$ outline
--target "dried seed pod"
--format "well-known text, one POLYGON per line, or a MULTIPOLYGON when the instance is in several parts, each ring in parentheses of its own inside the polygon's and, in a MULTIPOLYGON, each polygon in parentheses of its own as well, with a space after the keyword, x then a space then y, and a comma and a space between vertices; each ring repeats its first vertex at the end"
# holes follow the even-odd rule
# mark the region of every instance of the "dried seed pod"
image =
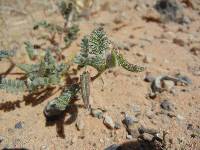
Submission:
POLYGON ((83 72, 83 73, 80 77, 81 89, 82 97, 84 104, 87 109, 89 109, 90 105, 89 97, 90 95, 90 76, 89 72, 85 72, 87 71, 83 72))

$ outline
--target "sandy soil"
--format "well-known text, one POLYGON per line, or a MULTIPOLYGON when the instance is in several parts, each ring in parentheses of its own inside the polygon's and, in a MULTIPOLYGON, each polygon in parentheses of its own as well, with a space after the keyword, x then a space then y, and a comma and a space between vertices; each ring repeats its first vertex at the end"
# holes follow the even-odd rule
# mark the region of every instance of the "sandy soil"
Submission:
MULTIPOLYGON (((83 107, 82 99, 75 102, 58 121, 47 123, 43 113, 43 109, 48 102, 58 95, 58 93, 37 99, 32 99, 25 95, 13 95, 0 91, 0 134, 4 139, 0 144, 0 148, 8 147, 10 148, 15 147, 19 148, 60 150, 64 149, 77 150, 101 150, 113 144, 139 144, 127 138, 127 132, 122 122, 124 118, 124 112, 130 115, 135 116, 139 119, 139 123, 149 128, 154 128, 158 130, 168 132, 167 141, 171 141, 171 149, 175 149, 196 150, 200 149, 200 137, 191 137, 192 131, 187 129, 188 124, 192 124, 193 129, 200 130, 200 76, 189 68, 200 68, 200 51, 194 55, 190 50, 194 47, 200 48, 200 5, 198 5, 198 0, 194 1, 196 8, 190 8, 184 5, 184 12, 190 20, 188 24, 181 24, 170 22, 165 23, 151 22, 147 22, 141 17, 148 15, 148 10, 156 3, 152 0, 136 0, 138 1, 128 0, 121 1, 115 0, 101 0, 101 7, 87 20, 83 19, 79 22, 81 31, 79 37, 65 53, 74 53, 79 51, 79 46, 80 40, 85 34, 89 34, 93 28, 100 24, 104 24, 105 30, 113 41, 122 45, 128 45, 128 50, 122 48, 121 52, 132 64, 141 64, 147 68, 144 72, 136 74, 128 72, 120 68, 115 68, 106 72, 101 76, 105 82, 103 91, 100 78, 91 84, 91 98, 93 102, 92 107, 105 109, 107 114, 115 121, 120 122, 121 128, 116 130, 110 130, 103 124, 103 120, 92 117, 83 107), (176 85, 174 95, 167 91, 161 94, 154 99, 148 99, 148 95, 150 84, 144 81, 145 73, 150 71, 153 76, 166 75, 173 75, 177 72, 187 76, 192 80, 192 84, 187 86, 176 85), (160 102, 165 99, 169 99, 175 106, 175 117, 170 118, 168 115, 157 113, 161 111, 160 102), (80 118, 85 124, 84 130, 78 131, 75 125, 80 118), (140 108, 140 115, 136 115, 132 108, 137 104, 140 108), (154 116, 151 120, 147 117, 146 112, 152 109, 154 116), (22 129, 16 129, 15 124, 21 121, 23 125, 22 129), (173 42, 174 39, 179 39, 183 44, 173 42), (146 64, 143 60, 146 56, 149 60, 146 64)), ((24 1, 20 3, 23 5, 17 5, 17 1, 12 4, 6 4, 6 1, 0 0, 0 7, 5 6, 13 6, 21 12, 1 10, 0 21, 0 49, 8 49, 17 48, 17 57, 12 60, 17 63, 30 62, 25 54, 23 42, 27 40, 34 41, 37 33, 33 32, 32 27, 34 22, 44 19, 58 23, 63 23, 62 18, 51 4, 46 5, 38 2, 30 3, 24 1)), ((0 68, 1 73, 5 72, 9 66, 9 61, 1 61, 0 68)), ((15 68, 11 72, 16 72, 20 70, 15 68)), ((12 74, 7 77, 15 77, 12 74)))

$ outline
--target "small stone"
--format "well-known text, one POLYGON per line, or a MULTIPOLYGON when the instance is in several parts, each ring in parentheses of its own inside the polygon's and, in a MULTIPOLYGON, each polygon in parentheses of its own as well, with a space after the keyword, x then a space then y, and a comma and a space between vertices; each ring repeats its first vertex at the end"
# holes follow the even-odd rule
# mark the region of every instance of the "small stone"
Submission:
POLYGON ((80 119, 76 122, 76 126, 79 131, 83 129, 84 129, 85 125, 82 119, 80 119))
POLYGON ((127 134, 126 137, 126 138, 130 140, 133 139, 132 135, 127 134))
POLYGON ((190 50, 191 53, 196 56, 200 55, 200 48, 198 47, 192 47, 190 50))
POLYGON ((115 128, 116 129, 120 129, 121 127, 120 123, 116 122, 115 123, 114 129, 115 128))
POLYGON ((179 121, 183 121, 185 118, 182 116, 178 114, 177 116, 176 116, 179 121))
POLYGON ((98 140, 101 141, 99 142, 104 143, 104 140, 102 138, 98 140))
POLYGON ((5 137, 0 135, 0 143, 2 143, 5 139, 5 137))
POLYGON ((48 150, 48 146, 46 145, 42 145, 40 148, 40 150, 48 150))
POLYGON ((170 91, 175 85, 175 83, 173 81, 169 80, 164 80, 163 83, 163 88, 167 90, 168 91, 170 91))
POLYGON ((153 82, 155 79, 156 78, 152 76, 150 72, 147 72, 145 76, 144 81, 149 82, 153 82))
POLYGON ((103 111, 99 109, 92 109, 91 112, 92 116, 96 118, 101 119, 103 118, 103 111))
POLYGON ((143 134, 143 139, 149 141, 153 141, 151 140, 155 137, 153 135, 146 133, 143 134))
POLYGON ((114 129, 115 125, 111 117, 106 115, 104 117, 104 121, 103 121, 106 126, 111 129, 114 129))
POLYGON ((132 111, 133 109, 133 112, 137 113, 141 112, 141 109, 139 105, 134 105, 132 111))
POLYGON ((123 22, 122 19, 123 21, 122 17, 119 16, 115 18, 114 21, 115 24, 119 24, 123 22))
POLYGON ((143 60, 144 63, 152 63, 154 59, 150 56, 145 56, 145 58, 143 60))
POLYGON ((188 124, 187 127, 188 130, 193 130, 193 124, 188 124))
POLYGON ((153 119, 154 115, 155 116, 153 111, 149 110, 146 111, 146 115, 149 119, 153 119))
POLYGON ((137 52, 136 55, 140 57, 144 56, 145 55, 141 52, 137 52))
POLYGON ((161 108, 168 111, 173 111, 174 109, 174 105, 168 100, 163 100, 160 105, 161 108))
POLYGON ((174 43, 182 47, 186 44, 185 43, 182 39, 174 38, 173 40, 173 44, 174 43))
POLYGON ((124 118, 123 122, 127 127, 132 125, 136 123, 138 123, 138 119, 137 118, 126 115, 125 116, 125 120, 124 118))
POLYGON ((20 129, 24 128, 24 122, 21 122, 21 121, 17 123, 16 122, 15 127, 16 129, 20 129))
POLYGON ((138 138, 138 137, 140 134, 138 130, 138 125, 132 124, 134 125, 132 125, 127 128, 128 135, 129 133, 132 137, 133 138, 138 138))

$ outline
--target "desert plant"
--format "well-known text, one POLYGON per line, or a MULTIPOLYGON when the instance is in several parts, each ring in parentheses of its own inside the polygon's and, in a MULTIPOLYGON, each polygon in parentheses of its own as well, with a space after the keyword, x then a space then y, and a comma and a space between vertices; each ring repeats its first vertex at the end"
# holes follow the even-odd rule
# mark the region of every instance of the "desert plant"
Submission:
POLYGON ((105 71, 110 68, 117 66, 121 66, 125 69, 132 72, 140 72, 144 70, 144 67, 139 67, 141 66, 131 64, 118 52, 114 49, 110 48, 111 43, 107 37, 107 36, 102 27, 100 27, 96 29, 88 36, 84 36, 81 43, 81 49, 79 54, 74 58, 74 62, 84 69, 83 73, 80 76, 80 82, 76 83, 77 84, 72 85, 72 90, 70 88, 66 91, 66 95, 71 90, 70 94, 70 98, 69 96, 65 99, 66 103, 63 103, 63 99, 65 94, 65 90, 61 96, 56 98, 52 101, 48 103, 48 104, 45 108, 44 112, 47 117, 50 117, 58 115, 63 112, 66 107, 68 106, 70 99, 71 98, 75 96, 80 89, 81 89, 82 98, 85 106, 86 108, 90 108, 90 102, 89 98, 90 94, 90 83, 91 79, 96 79, 98 77, 105 71), (95 68, 98 72, 96 76, 92 78, 90 77, 90 73, 86 70, 88 66, 95 68), (62 105, 62 109, 58 106, 62 105), (74 94, 73 96, 71 95, 74 94))

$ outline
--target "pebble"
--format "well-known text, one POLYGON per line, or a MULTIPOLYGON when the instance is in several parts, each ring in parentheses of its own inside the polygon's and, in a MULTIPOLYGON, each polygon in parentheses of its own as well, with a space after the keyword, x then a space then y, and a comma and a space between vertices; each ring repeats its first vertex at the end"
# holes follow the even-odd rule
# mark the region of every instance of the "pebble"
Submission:
POLYGON ((193 124, 188 124, 187 127, 188 130, 193 130, 193 124))
POLYGON ((115 125, 111 117, 107 115, 106 116, 105 114, 103 123, 110 129, 114 129, 115 125))
POLYGON ((126 137, 126 138, 130 140, 133 139, 132 135, 127 134, 126 137))
POLYGON ((167 90, 168 91, 170 91, 175 85, 176 84, 172 81, 168 80, 163 80, 163 88, 167 90))
POLYGON ((85 125, 82 119, 80 119, 76 122, 76 126, 79 131, 83 129, 84 129, 85 125))
POLYGON ((99 109, 92 109, 91 112, 92 116, 96 118, 101 119, 103 118, 103 111, 99 109))
POLYGON ((153 82, 155 79, 156 78, 152 76, 150 72, 147 72, 145 76, 144 81, 149 82, 153 82))
POLYGON ((149 119, 153 119, 154 115, 155 116, 153 111, 149 110, 146 111, 146 115, 149 119))
POLYGON ((143 62, 149 64, 147 63, 152 63, 154 59, 152 58, 154 57, 149 56, 145 56, 145 59, 144 57, 143 62))
POLYGON ((185 43, 182 39, 174 38, 173 40, 173 44, 174 43, 182 47, 186 44, 185 43))
POLYGON ((20 129, 24 128, 24 122, 21 122, 21 121, 17 123, 16 122, 15 127, 16 129, 20 129))
POLYGON ((151 140, 155 137, 151 134, 145 133, 143 135, 143 139, 149 141, 153 141, 151 140))
POLYGON ((40 150, 48 150, 48 146, 46 145, 42 145, 40 148, 40 150))
POLYGON ((5 137, 0 135, 0 143, 4 141, 5 137))
POLYGON ((128 127, 136 123, 138 123, 138 119, 136 117, 132 117, 127 115, 125 115, 125 119, 123 120, 124 124, 128 127))
POLYGON ((115 128, 116 129, 120 129, 121 127, 120 123, 116 122, 115 123, 114 129, 115 128))
POLYGON ((168 100, 163 100, 160 105, 161 108, 168 111, 173 111, 174 109, 174 105, 168 100))
POLYGON ((139 105, 134 105, 132 111, 133 109, 133 112, 137 113, 141 112, 141 109, 139 105))
POLYGON ((185 119, 184 117, 178 114, 177 116, 176 116, 179 121, 181 121, 185 119))
POLYGON ((127 130, 128 134, 129 134, 133 137, 131 138, 138 138, 138 137, 140 134, 138 130, 138 126, 134 124, 135 125, 128 126, 127 130))

